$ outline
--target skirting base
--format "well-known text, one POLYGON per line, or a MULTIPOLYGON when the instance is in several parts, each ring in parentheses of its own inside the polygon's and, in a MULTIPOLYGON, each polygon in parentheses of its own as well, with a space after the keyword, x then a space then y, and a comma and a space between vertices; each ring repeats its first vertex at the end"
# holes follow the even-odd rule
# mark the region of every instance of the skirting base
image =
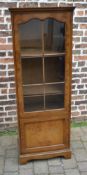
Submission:
POLYGON ((24 164, 31 160, 40 159, 45 159, 57 157, 64 157, 66 159, 70 159, 71 157, 71 151, 68 149, 63 149, 65 150, 53 151, 47 152, 43 152, 28 154, 21 154, 19 158, 20 158, 19 162, 20 160, 20 164, 24 164))

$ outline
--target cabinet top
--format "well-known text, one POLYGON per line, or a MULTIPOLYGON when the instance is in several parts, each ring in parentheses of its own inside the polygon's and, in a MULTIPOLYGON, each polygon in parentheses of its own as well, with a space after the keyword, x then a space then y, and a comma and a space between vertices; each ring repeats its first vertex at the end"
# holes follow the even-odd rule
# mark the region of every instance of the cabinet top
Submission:
POLYGON ((71 11, 71 12, 76 8, 74 7, 43 7, 45 8, 41 7, 36 7, 38 8, 35 7, 33 8, 9 8, 10 12, 15 12, 13 13, 17 12, 15 13, 19 12, 17 13, 21 12, 19 13, 28 12, 51 12, 49 11, 53 12, 55 12, 62 11, 60 12, 67 11, 71 11))

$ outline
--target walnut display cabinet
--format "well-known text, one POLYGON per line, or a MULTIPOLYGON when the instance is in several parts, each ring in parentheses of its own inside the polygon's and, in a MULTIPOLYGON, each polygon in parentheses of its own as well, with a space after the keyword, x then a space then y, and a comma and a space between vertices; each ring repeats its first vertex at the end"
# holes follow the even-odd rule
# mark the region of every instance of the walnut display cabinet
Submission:
POLYGON ((74 7, 55 7, 53 8, 18 8, 10 9, 12 18, 13 40, 14 55, 15 69, 16 85, 17 101, 18 115, 20 146, 20 163, 25 163, 29 160, 36 159, 42 159, 55 157, 59 156, 63 156, 66 158, 71 158, 70 143, 70 117, 71 95, 71 87, 72 47, 72 19, 74 7))

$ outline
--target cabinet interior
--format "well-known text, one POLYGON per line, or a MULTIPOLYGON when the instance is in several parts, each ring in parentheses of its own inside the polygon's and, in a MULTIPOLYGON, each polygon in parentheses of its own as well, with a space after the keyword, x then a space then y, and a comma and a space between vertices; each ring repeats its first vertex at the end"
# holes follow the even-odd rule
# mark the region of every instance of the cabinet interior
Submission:
POLYGON ((65 24, 61 22, 57 21, 53 19, 46 19, 42 21, 38 19, 33 19, 19 26, 20 40, 20 50, 22 73, 23 94, 24 98, 24 110, 27 111, 36 111, 40 110, 53 109, 64 108, 65 77, 65 24))

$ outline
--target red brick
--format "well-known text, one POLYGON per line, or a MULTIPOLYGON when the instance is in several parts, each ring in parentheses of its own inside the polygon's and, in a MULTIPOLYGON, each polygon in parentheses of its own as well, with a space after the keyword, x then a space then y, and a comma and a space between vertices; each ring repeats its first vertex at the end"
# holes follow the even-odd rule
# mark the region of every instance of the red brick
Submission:
POLYGON ((38 7, 38 3, 36 2, 25 2, 27 3, 23 2, 20 2, 19 5, 19 7, 25 7, 23 8, 30 7, 38 7))
POLYGON ((0 7, 2 7, 13 8, 17 6, 17 2, 7 2, 3 1, 5 2, 0 2, 0 7))
POLYGON ((8 71, 8 76, 10 76, 14 75, 14 71, 8 71))
POLYGON ((10 83, 10 87, 13 88, 17 87, 16 86, 15 81, 14 83, 10 83))
POLYGON ((0 58, 0 63, 14 63, 14 59, 12 58, 2 58, 4 59, 0 58))
POLYGON ((0 31, 0 37, 5 37, 12 36, 12 32, 10 31, 0 31))
POLYGON ((1 89, 1 94, 7 94, 7 89, 1 89))
POLYGON ((87 31, 85 31, 85 36, 87 36, 87 31))
POLYGON ((10 121, 11 122, 12 121, 12 117, 7 117, 6 116, 5 121, 10 121))
POLYGON ((8 57, 11 56, 13 56, 13 51, 9 51, 8 53, 8 57))
POLYGON ((6 23, 7 22, 11 23, 11 17, 7 17, 6 19, 6 23))
POLYGON ((74 43, 76 42, 80 42, 80 37, 74 37, 73 35, 73 39, 74 43))
POLYGON ((9 64, 8 67, 8 69, 14 69, 14 64, 9 64))
POLYGON ((0 112, 0 118, 2 116, 6 116, 6 112, 0 112))
POLYGON ((7 95, 3 95, 5 94, 1 95, 0 96, 0 100, 7 100, 7 95))
POLYGON ((76 111, 75 112, 71 112, 71 115, 74 116, 79 116, 80 114, 80 112, 76 111))
POLYGON ((6 44, 4 45, 0 45, 0 49, 3 50, 12 50, 12 45, 6 44))
POLYGON ((75 36, 82 36, 83 35, 83 31, 75 30, 73 32, 74 37, 75 36))
POLYGON ((1 119, 0 117, 0 123, 3 122, 4 122, 2 117, 1 119))
POLYGON ((87 24, 80 24, 80 28, 83 29, 87 29, 87 24))
POLYGON ((78 61, 79 60, 79 56, 74 55, 76 56, 74 56, 74 61, 78 61))
POLYGON ((78 2, 80 3, 75 3, 75 7, 79 8, 83 8, 83 9, 87 8, 87 3, 81 4, 83 3, 78 2))
POLYGON ((4 71, 0 71, 0 77, 5 76, 6 76, 6 72, 4 71))
POLYGON ((57 3, 49 3, 51 4, 47 3, 40 3, 40 7, 57 7, 57 3))
POLYGON ((77 11, 76 14, 76 16, 83 16, 84 15, 84 11, 82 9, 81 11, 77 11))
POLYGON ((87 56, 81 56, 80 55, 79 60, 87 60, 87 56))
POLYGON ((12 88, 13 89, 9 89, 9 93, 11 94, 12 93, 16 93, 16 89, 12 88))
POLYGON ((0 24, 0 30, 7 30, 7 25, 5 24, 0 24))
POLYGON ((77 107, 81 110, 85 110, 85 106, 79 106, 77 107))
POLYGON ((16 111, 10 111, 9 110, 8 115, 16 115, 17 114, 16 111))
POLYGON ((77 44, 76 43, 75 48, 87 48, 87 44, 77 44))
POLYGON ((7 84, 3 83, 5 84, 1 84, 0 82, 0 88, 7 88, 8 87, 7 84))
POLYGON ((3 23, 4 21, 4 17, 0 17, 0 23, 3 23))
POLYGON ((16 103, 16 101, 14 100, 6 100, 2 101, 1 99, 0 104, 0 105, 4 106, 2 105, 15 105, 16 103))
POLYGON ((6 38, 0 38, 0 44, 5 43, 6 43, 6 38))
POLYGON ((87 60, 87 56, 74 56, 74 60, 76 61, 81 60, 87 60))
POLYGON ((7 39, 8 43, 12 43, 12 37, 10 37, 7 39))
POLYGON ((6 65, 0 64, 0 70, 2 70, 6 69, 6 65))
POLYGON ((87 50, 83 50, 83 54, 86 54, 87 56, 87 50))
POLYGON ((14 77, 1 77, 0 80, 0 82, 5 82, 14 81, 14 77))
POLYGON ((5 109, 6 111, 15 110, 18 108, 15 106, 6 106, 5 109))
POLYGON ((0 57, 5 57, 6 56, 6 52, 5 51, 1 51, 0 53, 0 57))
POLYGON ((66 6, 70 7, 73 6, 73 3, 66 3, 63 2, 59 3, 59 6, 62 7, 68 7, 66 6))
POLYGON ((84 99, 84 96, 82 95, 74 95, 76 96, 72 96, 72 100, 80 100, 84 99))

